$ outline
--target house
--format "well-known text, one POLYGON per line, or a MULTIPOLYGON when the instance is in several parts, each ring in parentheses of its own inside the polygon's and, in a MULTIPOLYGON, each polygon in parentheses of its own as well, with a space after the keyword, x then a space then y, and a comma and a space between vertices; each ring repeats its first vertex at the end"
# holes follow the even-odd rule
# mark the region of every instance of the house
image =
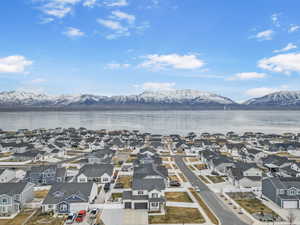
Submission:
POLYGON ((106 149, 102 149, 94 151, 90 154, 87 157, 88 163, 90 164, 110 163, 112 159, 112 158, 115 154, 115 151, 107 148, 106 149))
POLYGON ((257 167, 258 166, 254 163, 246 163, 238 162, 240 163, 235 163, 234 167, 232 167, 228 168, 228 179, 233 185, 238 187, 239 188, 245 188, 250 189, 255 193, 260 194, 261 190, 261 181, 263 173, 261 169, 257 167))
POLYGON ((210 170, 217 172, 221 174, 226 174, 227 170, 227 168, 235 166, 234 165, 234 163, 232 159, 228 157, 220 155, 219 157, 213 158, 209 161, 208 166, 210 170))
POLYGON ((98 189, 96 183, 55 183, 51 188, 49 192, 44 200, 42 204, 42 212, 53 212, 56 214, 62 214, 75 213, 81 210, 87 210, 91 207, 91 203, 96 199, 98 189))
POLYGON ((33 150, 29 150, 22 153, 14 153, 13 156, 15 160, 20 161, 33 161, 31 162, 43 161, 45 160, 48 153, 44 151, 33 150))
POLYGON ((269 199, 279 206, 279 207, 289 209, 293 209, 300 208, 300 178, 293 178, 273 177, 269 177, 271 178, 266 178, 262 180, 262 194, 269 199))
POLYGON ((151 163, 147 163, 134 168, 132 190, 123 192, 123 203, 125 209, 148 209, 148 211, 160 211, 164 205, 165 201, 164 194, 168 181, 168 173, 166 168, 162 166, 151 163))
POLYGON ((64 168, 59 168, 55 165, 49 165, 45 166, 34 166, 29 170, 27 172, 25 176, 25 181, 33 183, 38 185, 41 184, 46 185, 50 185, 59 182, 64 182, 66 178, 66 169, 64 168))
POLYGON ((33 198, 33 184, 23 182, 25 183, 0 183, 0 218, 3 217, 7 217, 15 215, 20 212, 20 211, 24 206, 24 204, 32 200, 33 198))
POLYGON ((95 182, 98 183, 109 183, 113 180, 112 179, 114 172, 114 166, 111 164, 87 164, 80 168, 80 169, 76 178, 76 181, 79 183, 95 182))

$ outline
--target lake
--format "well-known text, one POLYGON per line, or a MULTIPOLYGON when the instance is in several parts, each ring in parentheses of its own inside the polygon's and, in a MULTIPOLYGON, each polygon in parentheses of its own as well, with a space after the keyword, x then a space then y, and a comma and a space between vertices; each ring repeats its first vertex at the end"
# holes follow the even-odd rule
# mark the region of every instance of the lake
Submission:
POLYGON ((230 131, 234 131, 239 133, 249 131, 271 133, 296 132, 300 132, 300 111, 74 111, 70 112, 0 112, 0 128, 4 130, 16 130, 22 128, 33 129, 37 128, 74 127, 85 127, 89 129, 103 129, 116 130, 123 129, 132 130, 136 129, 145 132, 164 134, 186 134, 192 131, 197 133, 204 132, 219 132, 224 133, 230 131))

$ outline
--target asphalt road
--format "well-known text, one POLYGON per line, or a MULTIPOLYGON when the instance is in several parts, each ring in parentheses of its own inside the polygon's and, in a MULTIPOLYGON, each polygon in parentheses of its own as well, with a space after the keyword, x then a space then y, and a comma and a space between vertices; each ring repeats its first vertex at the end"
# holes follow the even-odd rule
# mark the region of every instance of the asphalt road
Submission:
POLYGON ((187 167, 183 161, 182 156, 175 156, 175 161, 177 165, 187 178, 194 188, 199 188, 201 197, 212 210, 219 219, 222 225, 248 225, 248 224, 244 222, 237 216, 231 211, 230 211, 224 203, 220 201, 214 192, 213 192, 187 167))

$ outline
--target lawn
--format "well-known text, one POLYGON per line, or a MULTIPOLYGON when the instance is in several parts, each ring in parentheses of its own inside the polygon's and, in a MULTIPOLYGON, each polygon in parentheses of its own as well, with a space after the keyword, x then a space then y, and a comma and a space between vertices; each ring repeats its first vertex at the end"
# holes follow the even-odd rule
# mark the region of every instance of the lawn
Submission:
POLYGON ((183 192, 166 192, 165 195, 167 201, 176 202, 184 202, 191 203, 193 202, 189 195, 187 194, 189 193, 183 192))
POLYGON ((168 157, 162 157, 162 161, 164 161, 169 162, 170 160, 170 158, 168 157))
POLYGON ((261 202, 261 200, 260 200, 256 198, 252 199, 249 199, 235 200, 237 203, 249 213, 252 214, 259 213, 263 212, 263 214, 275 214, 276 216, 276 213, 274 212, 269 208, 261 202))
POLYGON ((189 224, 187 223, 194 224, 200 224, 205 222, 205 221, 203 217, 197 208, 193 208, 173 207, 166 207, 166 213, 165 215, 153 216, 149 216, 149 224, 189 224))
POLYGON ((188 159, 190 163, 191 162, 195 162, 199 161, 199 159, 195 157, 196 158, 190 158, 188 159))
POLYGON ((131 163, 136 159, 138 158, 135 156, 129 156, 129 157, 126 162, 127 163, 131 163))
POLYGON ((178 169, 177 165, 173 163, 172 165, 174 169, 178 169))
POLYGON ((222 178, 224 177, 218 176, 210 176, 208 175, 206 176, 211 182, 216 183, 221 183, 226 181, 222 178))
POLYGON ((10 152, 6 152, 4 153, 0 153, 0 158, 3 158, 11 156, 13 154, 10 152))
POLYGON ((187 166, 189 167, 189 169, 194 171, 196 169, 191 165, 187 166))
POLYGON ((189 188, 191 189, 189 189, 193 195, 196 199, 198 203, 204 211, 207 216, 211 221, 214 224, 218 225, 219 223, 219 221, 212 211, 210 210, 206 204, 202 199, 198 193, 193 189, 189 188))
POLYGON ((25 224, 28 225, 63 225, 64 223, 64 218, 60 217, 54 217, 48 214, 45 214, 40 211, 38 211, 34 216, 30 218, 30 220, 25 224))
POLYGON ((173 169, 171 165, 168 163, 167 164, 163 164, 163 166, 164 166, 168 169, 173 169))
POLYGON ((121 193, 112 193, 111 198, 113 199, 111 200, 116 200, 120 198, 122 198, 123 194, 121 193))
POLYGON ((194 168, 195 166, 198 170, 202 170, 207 169, 207 165, 205 164, 194 164, 194 168))
POLYGON ((210 183, 206 177, 201 175, 199 175, 200 181, 201 179, 204 183, 209 184, 210 184, 210 183))
POLYGON ((169 175, 169 179, 172 181, 178 181, 180 184, 180 180, 177 175, 169 175))
POLYGON ((132 186, 132 176, 119 176, 116 182, 117 183, 121 183, 123 184, 123 188, 131 188, 132 186))
POLYGON ((182 173, 178 173, 178 174, 182 180, 183 182, 187 182, 187 180, 183 174, 182 173))
POLYGON ((21 225, 33 212, 33 210, 25 210, 21 212, 14 218, 9 220, 0 220, 0 225, 21 225))
POLYGON ((37 191, 34 191, 34 197, 40 199, 44 199, 47 195, 49 191, 50 190, 41 190, 37 191))

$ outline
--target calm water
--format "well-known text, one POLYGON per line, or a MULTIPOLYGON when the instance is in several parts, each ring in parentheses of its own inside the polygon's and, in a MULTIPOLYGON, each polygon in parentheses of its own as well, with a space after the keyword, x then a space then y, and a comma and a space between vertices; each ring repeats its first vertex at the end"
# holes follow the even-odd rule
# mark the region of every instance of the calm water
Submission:
POLYGON ((137 129, 141 131, 164 134, 178 133, 179 134, 185 134, 192 131, 197 132, 226 132, 231 130, 236 132, 257 131, 269 133, 300 132, 300 111, 81 111, 77 112, 0 112, 0 128, 6 130, 15 130, 21 128, 33 129, 38 128, 73 127, 85 127, 91 129, 107 129, 111 130, 124 129, 132 130, 137 129))

